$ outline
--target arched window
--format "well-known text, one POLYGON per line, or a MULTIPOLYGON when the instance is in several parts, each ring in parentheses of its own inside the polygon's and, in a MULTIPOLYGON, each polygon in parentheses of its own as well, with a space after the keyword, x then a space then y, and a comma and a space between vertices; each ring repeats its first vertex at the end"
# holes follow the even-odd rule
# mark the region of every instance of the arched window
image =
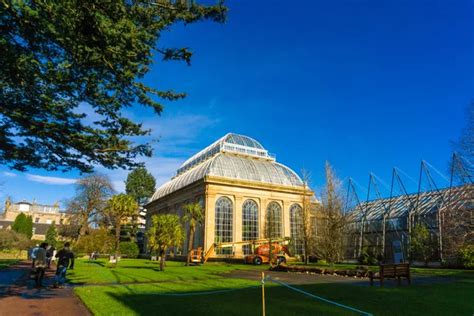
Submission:
MULTIPOLYGON (((249 240, 253 240, 258 239, 259 235, 259 225, 258 206, 256 202, 252 200, 247 200, 243 203, 242 210, 242 240, 244 241, 249 240)), ((248 254, 252 253, 252 245, 244 245, 242 249, 244 254, 248 254)))
POLYGON ((294 254, 299 255, 303 255, 303 240, 304 236, 303 227, 303 211, 300 205, 294 203, 290 208, 290 229, 291 237, 293 244, 294 248, 293 250, 294 254))
MULTIPOLYGON (((233 234, 233 203, 229 198, 225 197, 221 197, 216 201, 215 210, 215 243, 231 242, 233 234)), ((230 247, 226 248, 220 248, 216 249, 216 254, 231 254, 233 249, 230 247)))
POLYGON ((271 202, 268 206, 266 211, 265 222, 265 237, 267 238, 271 237, 272 238, 281 238, 283 234, 282 233, 282 209, 280 205, 276 202, 271 202))

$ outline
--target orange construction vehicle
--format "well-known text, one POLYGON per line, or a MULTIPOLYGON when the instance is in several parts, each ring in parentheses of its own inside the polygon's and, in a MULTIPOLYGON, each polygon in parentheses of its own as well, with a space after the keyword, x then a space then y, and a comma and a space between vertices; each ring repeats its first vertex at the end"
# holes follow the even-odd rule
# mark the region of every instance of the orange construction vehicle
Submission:
POLYGON ((192 249, 188 255, 191 256, 190 261, 194 263, 206 263, 209 258, 210 257, 215 254, 216 249, 233 247, 236 245, 251 245, 254 250, 254 254, 245 256, 243 262, 259 265, 263 263, 269 263, 270 261, 277 262, 278 264, 286 262, 291 256, 286 245, 282 245, 288 242, 290 238, 283 238, 272 240, 272 249, 273 255, 272 260, 270 260, 268 239, 253 240, 233 242, 217 243, 212 244, 209 249, 205 252, 200 249, 192 249))
POLYGON ((272 254, 270 257, 270 250, 269 243, 263 244, 255 248, 254 254, 245 256, 244 261, 246 263, 258 265, 265 263, 276 262, 277 264, 286 263, 287 258, 291 257, 290 253, 286 245, 282 245, 275 241, 272 245, 272 254))

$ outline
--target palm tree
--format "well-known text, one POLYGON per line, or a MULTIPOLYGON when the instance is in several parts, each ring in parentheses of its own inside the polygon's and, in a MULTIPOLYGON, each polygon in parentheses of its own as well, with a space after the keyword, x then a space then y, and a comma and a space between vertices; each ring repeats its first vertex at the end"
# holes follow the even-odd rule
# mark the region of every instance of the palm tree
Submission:
POLYGON ((204 215, 202 207, 199 203, 189 203, 184 206, 185 215, 184 220, 185 222, 189 222, 188 241, 188 254, 186 266, 190 264, 190 255, 189 255, 193 248, 195 231, 197 225, 202 225, 204 219, 204 215))
POLYGON ((153 215, 151 219, 151 226, 147 230, 148 245, 152 253, 158 251, 160 258, 160 270, 164 272, 164 263, 167 249, 171 246, 182 243, 184 239, 184 232, 179 218, 177 215, 169 214, 161 214, 157 215, 153 215))
POLYGON ((121 229, 121 225, 131 218, 133 216, 137 215, 138 209, 138 204, 132 196, 125 194, 119 194, 114 196, 109 200, 105 209, 105 214, 108 218, 111 223, 115 226, 115 251, 117 256, 119 251, 120 235, 121 229))

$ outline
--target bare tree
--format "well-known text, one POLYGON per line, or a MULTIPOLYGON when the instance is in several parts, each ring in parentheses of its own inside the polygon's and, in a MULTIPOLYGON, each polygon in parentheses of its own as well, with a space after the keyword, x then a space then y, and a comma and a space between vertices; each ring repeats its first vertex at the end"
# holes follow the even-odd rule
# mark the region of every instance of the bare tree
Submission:
POLYGON ((472 210, 471 203, 474 199, 474 187, 472 184, 451 188, 447 195, 444 207, 440 211, 442 226, 441 224, 442 252, 442 258, 448 265, 457 264, 458 257, 461 250, 465 246, 474 244, 474 224, 471 219, 472 217, 472 210))
POLYGON ((310 188, 310 173, 303 169, 302 173, 303 187, 303 191, 301 199, 302 207, 301 211, 302 223, 301 231, 303 244, 304 259, 304 263, 308 264, 309 260, 309 256, 311 252, 314 247, 313 243, 314 239, 312 226, 312 222, 314 217, 314 205, 311 200, 313 193, 310 188))
POLYGON ((455 172, 455 176, 460 177, 464 174, 457 174, 461 169, 465 169, 471 176, 474 172, 474 100, 468 107, 466 113, 467 119, 466 126, 462 129, 461 134, 457 142, 453 142, 453 149, 462 157, 457 161, 451 161, 450 166, 451 172, 455 172), (461 168, 455 167, 453 170, 452 167, 453 163, 462 164, 461 168))
POLYGON ((92 223, 98 224, 103 218, 103 212, 107 204, 108 200, 113 193, 113 189, 109 179, 106 176, 98 174, 93 174, 78 180, 76 187, 76 195, 67 203, 67 211, 71 214, 71 218, 68 224, 77 228, 79 237, 87 234, 92 223))
POLYGON ((319 208, 318 225, 318 234, 316 237, 316 252, 319 257, 331 263, 339 262, 343 259, 344 253, 344 240, 347 224, 347 216, 344 212, 344 201, 341 186, 341 181, 336 177, 332 168, 328 162, 326 162, 325 170, 326 172, 326 183, 324 191, 322 195, 322 203, 319 208))

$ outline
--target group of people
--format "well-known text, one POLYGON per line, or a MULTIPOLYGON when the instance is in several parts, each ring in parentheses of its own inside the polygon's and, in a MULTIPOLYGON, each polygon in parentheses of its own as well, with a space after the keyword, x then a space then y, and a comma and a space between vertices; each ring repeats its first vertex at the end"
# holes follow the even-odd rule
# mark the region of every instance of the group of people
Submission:
POLYGON ((50 269, 50 265, 53 258, 57 259, 57 263, 56 274, 53 286, 56 287, 61 287, 65 282, 67 269, 74 269, 74 255, 70 248, 70 243, 68 242, 64 243, 64 248, 57 252, 54 248, 50 246, 45 242, 44 242, 32 249, 30 256, 32 260, 32 266, 35 277, 36 288, 41 288, 46 268, 50 269))

